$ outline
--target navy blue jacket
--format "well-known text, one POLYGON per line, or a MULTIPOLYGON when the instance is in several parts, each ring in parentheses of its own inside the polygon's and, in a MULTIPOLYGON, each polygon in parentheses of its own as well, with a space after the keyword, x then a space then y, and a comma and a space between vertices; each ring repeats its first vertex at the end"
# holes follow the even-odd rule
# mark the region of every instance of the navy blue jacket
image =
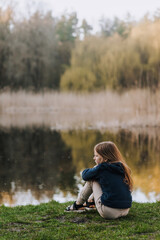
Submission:
POLYGON ((129 187, 124 181, 124 171, 122 163, 118 162, 114 163, 109 163, 105 162, 100 164, 93 168, 90 168, 86 169, 82 172, 82 176, 83 180, 87 181, 92 180, 98 181, 100 185, 103 193, 101 197, 101 201, 103 205, 113 208, 123 209, 130 208, 132 203, 132 198, 131 193, 129 189, 129 187))

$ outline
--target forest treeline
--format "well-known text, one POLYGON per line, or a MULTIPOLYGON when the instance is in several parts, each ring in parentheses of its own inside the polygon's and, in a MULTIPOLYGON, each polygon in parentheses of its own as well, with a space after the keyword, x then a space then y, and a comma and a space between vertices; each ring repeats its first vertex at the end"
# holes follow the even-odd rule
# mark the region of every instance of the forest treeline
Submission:
POLYGON ((39 11, 35 11, 30 17, 21 19, 15 19, 13 9, 9 7, 5 9, 0 8, 0 89, 10 88, 14 90, 23 89, 37 91, 46 89, 80 91, 92 91, 111 88, 112 89, 120 89, 137 87, 141 88, 145 87, 156 88, 160 86, 160 14, 158 11, 154 16, 150 17, 146 15, 139 22, 132 20, 129 16, 124 20, 115 17, 113 20, 103 18, 99 21, 100 29, 96 34, 92 32, 93 27, 88 24, 86 20, 79 21, 76 13, 65 13, 60 17, 54 17, 52 12, 43 13, 39 11))

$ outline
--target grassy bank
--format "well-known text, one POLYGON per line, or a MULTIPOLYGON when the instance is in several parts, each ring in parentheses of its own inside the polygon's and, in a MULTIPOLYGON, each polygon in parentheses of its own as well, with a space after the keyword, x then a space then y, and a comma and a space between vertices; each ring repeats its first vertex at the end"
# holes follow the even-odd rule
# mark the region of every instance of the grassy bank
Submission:
POLYGON ((160 126, 160 90, 152 92, 147 89, 135 89, 133 90, 129 90, 120 94, 116 92, 111 91, 97 92, 99 93, 83 94, 68 93, 48 92, 40 93, 24 92, 20 91, 15 93, 13 92, 0 92, 0 125, 7 127, 14 126, 22 127, 35 125, 43 125, 50 126, 54 129, 64 129, 89 128, 122 127, 133 127, 160 126))
POLYGON ((160 202, 154 203, 147 203, 143 204, 137 203, 133 203, 133 205, 128 216, 115 220, 105 220, 101 218, 97 212, 69 213, 64 212, 64 208, 69 204, 67 203, 62 204, 52 201, 52 202, 35 206, 30 205, 11 208, 2 206, 0 208, 0 240, 19 239, 49 240, 74 239, 93 239, 115 239, 119 240, 130 239, 160 239, 160 202))

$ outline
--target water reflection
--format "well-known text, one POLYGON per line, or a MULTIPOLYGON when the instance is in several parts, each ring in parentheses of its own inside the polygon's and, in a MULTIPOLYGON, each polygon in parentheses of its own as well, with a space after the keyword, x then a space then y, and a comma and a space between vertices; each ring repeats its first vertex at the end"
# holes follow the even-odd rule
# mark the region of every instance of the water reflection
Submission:
POLYGON ((46 127, 33 127, 22 129, 16 128, 4 129, 0 128, 0 162, 1 166, 0 171, 0 204, 10 205, 9 206, 30 204, 36 204, 54 199, 61 202, 73 199, 76 197, 78 190, 82 187, 82 183, 80 173, 84 168, 93 166, 93 146, 98 142, 106 140, 114 141, 119 147, 132 170, 135 186, 133 196, 134 200, 142 202, 160 200, 160 187, 159 183, 160 177, 160 131, 156 129, 150 129, 142 131, 133 129, 132 131, 125 130, 111 131, 106 130, 104 131, 92 130, 80 131, 54 131, 46 127))
POLYGON ((76 182, 73 176, 76 174, 76 170, 72 164, 71 148, 66 145, 62 138, 60 133, 58 132, 43 128, 31 128, 23 129, 13 128, 8 130, 4 129, 0 131, 0 166, 1 164, 0 173, 0 203, 4 203, 3 199, 8 198, 10 204, 15 204, 15 193, 19 195, 19 192, 27 192, 30 190, 34 198, 39 201, 44 194, 49 199, 51 199, 57 186, 63 191, 68 190, 74 195, 76 191, 76 182))

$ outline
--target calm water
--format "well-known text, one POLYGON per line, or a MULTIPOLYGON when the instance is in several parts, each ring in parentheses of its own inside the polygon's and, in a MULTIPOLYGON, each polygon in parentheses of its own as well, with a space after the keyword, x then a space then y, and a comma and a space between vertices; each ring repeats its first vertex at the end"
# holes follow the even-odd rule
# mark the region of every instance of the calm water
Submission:
POLYGON ((153 129, 112 130, 106 130, 100 131, 96 130, 62 131, 56 131, 49 128, 41 127, 29 127, 24 129, 16 128, 0 128, 0 204, 4 204, 10 206, 30 204, 38 204, 42 202, 47 202, 53 199, 61 202, 75 199, 78 192, 83 184, 80 173, 83 169, 94 165, 93 156, 93 148, 96 143, 101 141, 108 140, 114 141, 120 149, 128 164, 132 170, 134 182, 133 200, 140 202, 152 202, 160 199, 160 130, 155 128, 153 129))

